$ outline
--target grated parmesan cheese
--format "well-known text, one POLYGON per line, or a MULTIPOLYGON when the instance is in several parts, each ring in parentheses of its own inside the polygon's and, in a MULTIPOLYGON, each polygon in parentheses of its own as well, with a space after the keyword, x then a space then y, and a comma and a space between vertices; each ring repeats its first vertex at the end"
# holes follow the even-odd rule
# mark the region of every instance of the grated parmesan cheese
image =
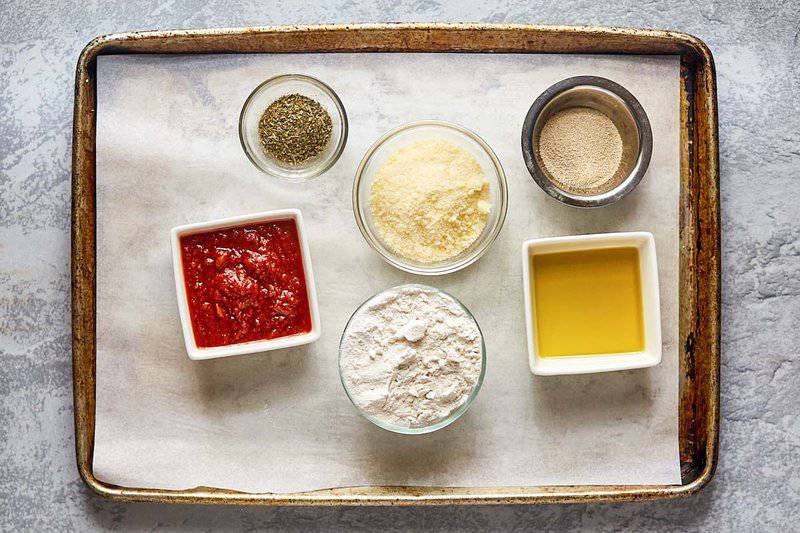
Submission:
POLYGON ((383 242, 394 252, 408 259, 424 263, 438 262, 454 257, 470 246, 482 232, 487 222, 490 210, 489 184, 480 165, 472 155, 444 139, 431 139, 414 143, 393 153, 377 172, 370 191, 370 210, 383 242))

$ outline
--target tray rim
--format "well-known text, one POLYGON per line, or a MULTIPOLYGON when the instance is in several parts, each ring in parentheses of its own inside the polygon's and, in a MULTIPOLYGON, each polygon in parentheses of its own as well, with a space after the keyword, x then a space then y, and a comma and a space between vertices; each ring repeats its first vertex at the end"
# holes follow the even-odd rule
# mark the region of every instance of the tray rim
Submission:
POLYGON ((76 70, 72 170, 72 287, 73 387, 77 467, 82 479, 93 492, 113 500, 176 503, 282 505, 415 505, 560 503, 647 500, 681 497, 696 493, 711 481, 717 466, 719 427, 720 312, 720 235, 718 133, 715 71, 713 57, 706 43, 691 35, 665 30, 532 24, 438 23, 360 23, 129 32, 100 36, 89 42, 80 54, 76 70), (699 446, 690 463, 699 468, 686 470, 683 477, 692 479, 680 485, 552 486, 522 487, 346 487, 299 493, 247 493, 203 487, 186 490, 169 490, 123 487, 100 481, 93 473, 95 366, 95 199, 94 178, 96 59, 99 55, 127 53, 209 53, 384 52, 559 53, 669 54, 681 56, 681 197, 681 223, 679 228, 681 253, 681 292, 688 283, 686 318, 682 293, 680 331, 691 329, 681 347, 681 387, 680 410, 685 402, 703 426, 701 435, 680 420, 680 439, 699 446), (702 261, 698 272, 683 272, 684 247, 689 246, 690 262, 702 261), (684 381, 691 386, 684 399, 684 381), (684 191, 686 183, 693 183, 693 189, 684 191), (297 41, 305 47, 298 51, 297 41))

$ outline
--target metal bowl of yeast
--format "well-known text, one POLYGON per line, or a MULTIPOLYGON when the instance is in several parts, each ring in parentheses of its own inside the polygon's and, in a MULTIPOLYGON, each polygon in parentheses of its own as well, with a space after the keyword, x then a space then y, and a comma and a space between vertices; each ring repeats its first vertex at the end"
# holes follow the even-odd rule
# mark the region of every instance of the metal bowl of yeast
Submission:
POLYGON ((521 143, 525 164, 536 183, 548 194, 565 204, 586 208, 605 206, 618 201, 636 188, 647 170, 652 152, 652 132, 648 118, 641 104, 627 89, 612 81, 598 76, 579 76, 560 81, 547 89, 536 99, 530 108, 523 124, 521 143))

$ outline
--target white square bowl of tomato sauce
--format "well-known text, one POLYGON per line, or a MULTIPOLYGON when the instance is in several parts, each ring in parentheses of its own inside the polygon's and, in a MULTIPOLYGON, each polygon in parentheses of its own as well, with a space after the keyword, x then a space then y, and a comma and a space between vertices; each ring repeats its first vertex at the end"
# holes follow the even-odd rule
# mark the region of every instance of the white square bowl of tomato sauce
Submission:
POLYGON ((284 209, 178 226, 171 230, 172 255, 179 315, 188 356, 192 361, 255 353, 298 346, 317 341, 321 332, 317 298, 309 248, 304 230, 302 214, 298 209, 284 209))

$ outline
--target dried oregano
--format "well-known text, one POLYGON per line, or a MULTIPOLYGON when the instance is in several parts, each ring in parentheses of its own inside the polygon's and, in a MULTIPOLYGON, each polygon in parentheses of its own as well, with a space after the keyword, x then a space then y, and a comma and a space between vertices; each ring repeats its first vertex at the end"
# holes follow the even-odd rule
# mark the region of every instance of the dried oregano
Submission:
POLYGON ((266 154, 283 163, 293 165, 301 164, 321 153, 330 141, 332 132, 332 120, 328 112, 315 100, 299 94, 288 94, 280 97, 269 105, 259 121, 259 140, 266 154))

